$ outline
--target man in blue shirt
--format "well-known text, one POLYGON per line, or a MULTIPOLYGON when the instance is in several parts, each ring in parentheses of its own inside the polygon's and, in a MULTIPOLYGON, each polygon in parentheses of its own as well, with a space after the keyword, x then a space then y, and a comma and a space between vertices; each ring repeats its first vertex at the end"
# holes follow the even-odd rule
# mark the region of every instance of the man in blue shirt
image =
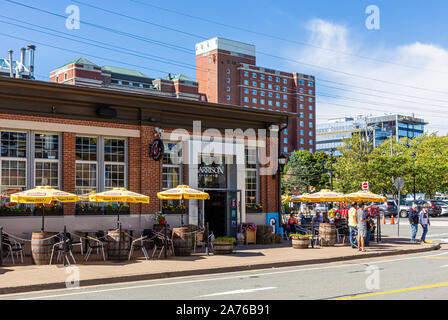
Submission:
POLYGON ((416 243, 416 238, 415 240, 418 231, 419 217, 418 207, 416 203, 413 203, 413 204, 409 212, 408 218, 410 223, 411 229, 411 243, 416 243))

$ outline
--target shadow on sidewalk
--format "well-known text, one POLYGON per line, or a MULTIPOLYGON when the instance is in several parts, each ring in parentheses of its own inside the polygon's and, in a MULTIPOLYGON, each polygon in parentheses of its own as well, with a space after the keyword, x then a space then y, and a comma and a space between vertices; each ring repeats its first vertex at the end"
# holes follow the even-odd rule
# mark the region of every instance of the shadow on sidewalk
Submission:
POLYGON ((0 275, 2 275, 8 272, 13 271, 15 270, 9 269, 7 269, 3 267, 0 267, 0 275))

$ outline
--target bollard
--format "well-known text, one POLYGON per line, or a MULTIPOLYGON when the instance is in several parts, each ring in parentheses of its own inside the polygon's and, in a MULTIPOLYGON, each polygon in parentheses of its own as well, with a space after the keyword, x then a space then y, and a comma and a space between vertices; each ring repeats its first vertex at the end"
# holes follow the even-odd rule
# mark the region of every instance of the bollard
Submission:
POLYGON ((3 263, 3 241, 2 243, 3 237, 3 227, 0 226, 0 267, 3 263))

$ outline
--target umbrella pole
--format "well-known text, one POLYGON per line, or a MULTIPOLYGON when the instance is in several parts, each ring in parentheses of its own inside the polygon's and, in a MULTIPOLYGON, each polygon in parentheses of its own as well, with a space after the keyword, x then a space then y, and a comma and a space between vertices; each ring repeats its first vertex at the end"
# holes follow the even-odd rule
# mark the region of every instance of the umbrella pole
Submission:
POLYGON ((45 209, 43 205, 42 207, 42 225, 41 230, 43 234, 44 231, 44 225, 45 209))

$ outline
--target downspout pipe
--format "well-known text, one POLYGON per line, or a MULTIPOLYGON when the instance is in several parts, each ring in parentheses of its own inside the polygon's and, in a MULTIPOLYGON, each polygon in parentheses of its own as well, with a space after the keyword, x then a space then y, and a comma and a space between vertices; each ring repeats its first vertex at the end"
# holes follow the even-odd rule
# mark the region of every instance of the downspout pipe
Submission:
MULTIPOLYGON (((283 213, 283 208, 281 200, 281 169, 277 159, 277 166, 278 186, 278 220, 279 226, 277 226, 277 230, 279 229, 281 221, 281 216, 283 213)), ((289 117, 287 117, 286 126, 279 128, 279 132, 278 153, 278 158, 281 154, 281 136, 284 130, 288 128, 289 122, 289 117)))

